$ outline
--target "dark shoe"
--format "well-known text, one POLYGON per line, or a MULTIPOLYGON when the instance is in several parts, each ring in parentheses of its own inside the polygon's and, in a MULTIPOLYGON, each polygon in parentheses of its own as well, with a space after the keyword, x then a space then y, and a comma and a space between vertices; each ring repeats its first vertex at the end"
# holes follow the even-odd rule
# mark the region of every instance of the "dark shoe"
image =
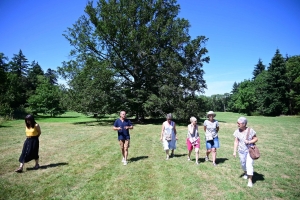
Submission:
POLYGON ((24 168, 20 167, 19 168, 15 170, 15 172, 20 173, 24 170, 22 169, 24 168))
POLYGON ((40 169, 38 168, 40 167, 38 163, 37 165, 35 165, 33 169, 35 170, 40 169))
POLYGON ((173 152, 170 156, 172 159, 174 156, 173 152))

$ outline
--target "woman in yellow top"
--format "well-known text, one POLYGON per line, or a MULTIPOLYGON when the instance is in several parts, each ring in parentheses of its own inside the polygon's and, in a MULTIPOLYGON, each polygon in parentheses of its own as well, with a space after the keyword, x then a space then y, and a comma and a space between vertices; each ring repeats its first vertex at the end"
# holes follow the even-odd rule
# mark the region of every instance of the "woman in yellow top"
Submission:
POLYGON ((14 171, 17 172, 22 172, 23 170, 24 163, 26 163, 34 159, 35 160, 35 164, 34 169, 38 169, 39 167, 39 154, 38 156, 39 148, 39 139, 38 139, 41 134, 41 130, 39 125, 37 124, 32 115, 28 115, 25 117, 26 133, 26 137, 27 137, 24 143, 22 152, 20 158, 19 157, 20 167, 14 171))

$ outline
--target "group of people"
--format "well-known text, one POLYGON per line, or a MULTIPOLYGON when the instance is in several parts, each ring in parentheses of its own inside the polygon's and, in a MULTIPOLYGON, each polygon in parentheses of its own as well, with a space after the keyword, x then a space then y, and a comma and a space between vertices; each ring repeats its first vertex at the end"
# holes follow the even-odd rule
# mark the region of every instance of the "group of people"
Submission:
MULTIPOLYGON (((209 161, 209 154, 212 153, 212 162, 213 166, 216 166, 216 160, 217 148, 220 148, 218 135, 219 129, 219 125, 218 121, 213 118, 217 115, 213 111, 209 111, 207 114, 208 119, 204 121, 204 131, 205 135, 206 147, 207 151, 206 152, 205 161, 209 161)), ((169 156, 174 157, 174 151, 176 148, 177 135, 175 122, 172 119, 172 115, 167 113, 166 120, 162 125, 162 128, 160 140, 163 142, 163 146, 166 153, 166 160, 168 160, 169 156), (169 150, 171 150, 171 155, 169 155, 169 150)), ((191 154, 194 148, 195 150, 196 163, 198 166, 199 162, 200 137, 197 123, 197 119, 194 117, 190 117, 190 123, 187 128, 187 135, 186 142, 188 153, 188 161, 192 160, 191 159, 191 154)))
MULTIPOLYGON (((244 172, 243 178, 248 180, 248 187, 252 187, 253 165, 254 163, 249 154, 249 150, 258 140, 255 131, 247 126, 247 119, 244 117, 240 117, 237 121, 238 128, 234 132, 234 147, 233 156, 236 157, 236 151, 238 150, 241 165, 244 172)), ((41 129, 34 119, 33 115, 27 115, 25 118, 25 125, 26 139, 23 146, 22 152, 19 159, 20 165, 15 171, 19 173, 23 171, 24 164, 32 160, 35 160, 35 164, 34 169, 39 169, 39 137, 41 134, 41 129)), ((208 119, 204 121, 204 129, 206 145, 206 150, 205 161, 209 161, 209 154, 212 153, 212 162, 213 166, 217 166, 216 162, 217 148, 220 147, 218 135, 219 129, 219 125, 218 121, 214 119, 216 115, 213 111, 210 111, 206 114, 208 119)), ((126 118, 126 112, 121 110, 120 117, 114 123, 113 130, 118 131, 118 139, 122 155, 122 161, 123 165, 127 165, 128 161, 128 149, 130 146, 130 137, 129 130, 134 128, 132 122, 126 118)), ((174 151, 176 148, 177 136, 176 125, 174 121, 172 121, 172 114, 167 114, 165 123, 163 122, 160 136, 166 155, 166 160, 174 156, 174 151)), ((188 153, 188 161, 190 161, 193 149, 195 150, 196 164, 199 164, 200 135, 198 129, 197 120, 194 116, 190 118, 190 123, 187 128, 187 135, 186 142, 188 153)))

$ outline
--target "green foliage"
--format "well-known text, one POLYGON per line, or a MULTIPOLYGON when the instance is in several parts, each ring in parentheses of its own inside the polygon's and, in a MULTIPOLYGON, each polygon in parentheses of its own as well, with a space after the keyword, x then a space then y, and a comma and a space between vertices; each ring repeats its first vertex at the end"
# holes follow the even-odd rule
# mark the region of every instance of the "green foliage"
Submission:
MULTIPOLYGON (((95 8, 92 2, 89 2, 85 9, 87 15, 81 16, 72 28, 68 28, 68 32, 64 35, 69 41, 74 48, 71 52, 71 55, 76 57, 75 61, 70 61, 71 67, 62 66, 59 71, 67 77, 73 77, 81 73, 82 68, 87 65, 87 61, 91 58, 96 60, 100 63, 105 62, 107 69, 113 73, 113 77, 116 82, 115 89, 122 94, 115 98, 124 105, 122 106, 136 113, 136 117, 144 117, 145 114, 150 114, 161 115, 162 113, 175 112, 174 108, 178 108, 193 99, 192 101, 197 101, 196 93, 202 92, 206 86, 203 76, 202 64, 209 61, 209 57, 203 57, 208 52, 204 45, 208 39, 204 36, 199 36, 192 40, 188 34, 189 22, 184 19, 177 18, 180 7, 173 0, 155 1, 146 0, 112 1, 99 0, 95 8), (171 106, 162 105, 155 100, 159 99, 165 103, 166 96, 175 100, 171 106), (168 86, 171 90, 167 92, 164 86, 168 86), (161 106, 156 109, 152 107, 161 106), (175 96, 169 95, 174 93, 175 96)), ((94 107, 94 112, 99 112, 100 104, 94 107)), ((107 100, 101 106, 108 107, 110 106, 107 100)), ((84 96, 84 90, 77 90, 77 94, 82 93, 84 96)), ((110 92, 102 89, 102 94, 107 94, 110 92)), ((96 71, 97 66, 94 66, 96 71)), ((89 85, 92 83, 85 83, 89 85)))
POLYGON ((288 87, 289 107, 291 114, 296 114, 300 113, 300 56, 293 56, 289 58, 286 63, 286 67, 287 75, 286 73, 288 87))
POLYGON ((253 81, 249 80, 245 80, 239 84, 238 91, 232 95, 231 101, 230 106, 231 104, 231 109, 235 111, 240 113, 244 113, 248 115, 251 115, 251 112, 255 110, 256 100, 255 89, 253 81))
POLYGON ((266 93, 265 94, 265 102, 264 100, 263 105, 265 108, 265 115, 277 116, 281 114, 285 114, 288 112, 287 101, 287 82, 285 61, 283 57, 280 53, 278 49, 277 49, 275 54, 269 67, 268 68, 268 72, 266 78, 267 84, 268 82, 267 88, 264 89, 268 92, 266 93))
POLYGON ((253 73, 253 78, 251 79, 254 79, 261 73, 265 70, 265 65, 263 65, 262 61, 259 57, 259 60, 257 64, 255 66, 253 73))
POLYGON ((38 113, 50 114, 52 116, 56 116, 64 113, 65 111, 60 105, 60 92, 59 87, 51 84, 45 77, 41 76, 39 76, 38 85, 34 94, 29 97, 28 102, 30 108, 32 112, 33 113, 37 114, 38 113))
POLYGON ((97 113, 103 115, 107 113, 111 113, 115 112, 120 109, 119 107, 122 102, 126 98, 121 95, 126 90, 121 87, 117 87, 117 81, 113 79, 113 75, 112 71, 108 67, 108 63, 104 61, 100 62, 90 57, 82 68, 78 62, 71 61, 69 62, 65 62, 63 67, 59 68, 58 72, 66 78, 69 74, 70 76, 69 70, 72 75, 71 79, 68 84, 70 87, 65 89, 67 95, 65 96, 69 103, 68 108, 72 110, 86 114, 93 113, 97 113))
POLYGON ((299 113, 300 97, 299 81, 300 67, 299 56, 288 57, 285 59, 280 53, 278 49, 277 49, 271 63, 267 70, 266 70, 260 58, 255 68, 253 74, 254 76, 252 81, 242 82, 238 84, 235 82, 233 86, 232 95, 230 96, 229 109, 230 111, 247 113, 249 115, 256 114, 254 115, 277 116, 283 114, 295 114, 299 113))

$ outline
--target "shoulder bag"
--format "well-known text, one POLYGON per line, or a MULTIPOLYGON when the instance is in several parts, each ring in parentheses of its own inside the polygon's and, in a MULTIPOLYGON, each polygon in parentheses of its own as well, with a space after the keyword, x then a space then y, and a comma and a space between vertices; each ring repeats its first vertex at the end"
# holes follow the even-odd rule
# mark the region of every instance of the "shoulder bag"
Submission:
MULTIPOLYGON (((250 157, 254 160, 258 159, 260 157, 260 153, 258 148, 255 144, 254 142, 253 146, 249 146, 251 147, 248 146, 248 150, 249 150, 250 157)), ((247 134, 246 139, 249 139, 250 128, 248 128, 248 130, 247 134)))

